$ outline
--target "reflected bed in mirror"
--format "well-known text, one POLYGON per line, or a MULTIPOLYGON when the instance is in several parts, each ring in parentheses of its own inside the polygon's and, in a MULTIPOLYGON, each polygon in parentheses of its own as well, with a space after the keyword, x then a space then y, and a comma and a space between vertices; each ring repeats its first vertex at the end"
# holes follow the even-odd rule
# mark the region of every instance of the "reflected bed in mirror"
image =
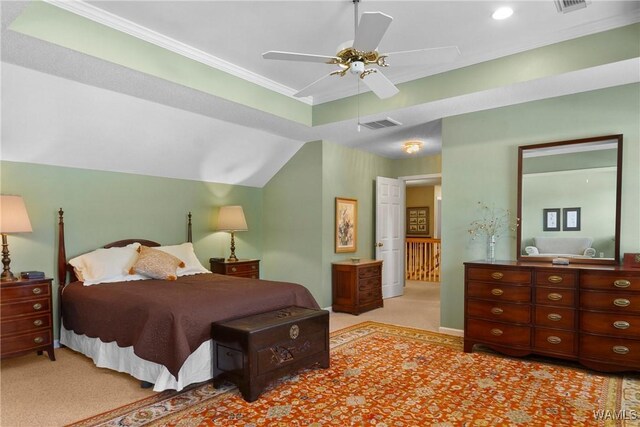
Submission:
POLYGON ((519 146, 518 172, 518 216, 520 223, 517 237, 518 259, 530 261, 549 261, 558 257, 567 258, 573 263, 619 264, 620 215, 622 148, 622 134, 523 146, 519 146))

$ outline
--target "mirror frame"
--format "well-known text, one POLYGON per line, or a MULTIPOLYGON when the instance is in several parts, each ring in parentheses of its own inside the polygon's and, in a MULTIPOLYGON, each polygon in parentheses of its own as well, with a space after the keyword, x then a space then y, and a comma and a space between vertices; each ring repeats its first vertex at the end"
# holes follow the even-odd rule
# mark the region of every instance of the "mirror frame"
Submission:
MULTIPOLYGON (((543 148, 548 148, 558 146, 579 144, 610 140, 617 141, 617 155, 616 200, 614 259, 586 258, 571 258, 570 263, 589 264, 603 264, 616 265, 620 263, 620 236, 622 188, 622 168, 623 138, 622 134, 609 135, 545 143, 520 146, 518 148, 518 181, 517 204, 517 219, 522 219, 522 210, 523 156, 525 151, 543 148)), ((522 241, 522 232, 521 221, 519 221, 516 244, 517 250, 517 260, 531 262, 549 262, 555 257, 532 257, 527 255, 523 255, 521 247, 522 241)))

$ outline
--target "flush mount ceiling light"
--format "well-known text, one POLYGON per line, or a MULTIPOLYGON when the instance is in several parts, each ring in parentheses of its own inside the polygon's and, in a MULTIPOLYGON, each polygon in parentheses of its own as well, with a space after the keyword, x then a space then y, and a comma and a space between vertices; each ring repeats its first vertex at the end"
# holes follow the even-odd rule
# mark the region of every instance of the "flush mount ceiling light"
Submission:
POLYGON ((423 143, 420 141, 408 141, 403 144, 403 145, 402 149, 408 154, 414 154, 418 152, 423 146, 423 143))
POLYGON ((509 7, 501 7, 494 11, 493 15, 492 13, 492 18, 496 20, 502 20, 508 18, 513 15, 513 11, 514 10, 509 7))

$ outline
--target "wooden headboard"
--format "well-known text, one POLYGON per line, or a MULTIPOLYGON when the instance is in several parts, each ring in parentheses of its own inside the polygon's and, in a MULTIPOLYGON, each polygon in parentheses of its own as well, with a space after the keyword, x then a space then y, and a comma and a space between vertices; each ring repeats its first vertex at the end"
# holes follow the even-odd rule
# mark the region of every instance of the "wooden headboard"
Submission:
MULTIPOLYGON (((58 212, 59 217, 58 230, 58 244, 57 267, 57 275, 60 292, 67 283, 67 278, 70 274, 71 278, 75 278, 75 274, 72 267, 68 263, 66 257, 64 223, 64 212, 61 207, 58 212)), ((132 243, 137 242, 145 246, 154 247, 161 246, 158 242, 145 239, 127 239, 109 243, 103 246, 103 248, 122 247, 132 243)), ((188 215, 187 242, 192 242, 192 215, 190 211, 188 215)))

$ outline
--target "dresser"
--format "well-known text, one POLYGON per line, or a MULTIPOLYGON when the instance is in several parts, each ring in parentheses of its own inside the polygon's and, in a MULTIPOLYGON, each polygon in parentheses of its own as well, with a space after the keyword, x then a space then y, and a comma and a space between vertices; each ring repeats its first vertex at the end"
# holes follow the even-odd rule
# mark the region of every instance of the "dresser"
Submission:
POLYGON ((32 279, 7 282, 0 282, 0 354, 2 358, 16 356, 36 351, 40 354, 46 350, 50 360, 55 361, 55 356, 53 346, 53 331, 51 279, 32 279))
POLYGON ((640 369, 640 270, 614 266, 579 265, 555 266, 549 263, 500 261, 496 262, 465 262, 465 327, 464 352, 471 352, 475 344, 482 344, 499 352, 513 356, 536 354, 577 361, 590 368, 610 372, 640 369))
POLYGON ((382 260, 362 260, 355 262, 349 261, 332 262, 332 310, 338 312, 345 312, 357 315, 364 312, 378 308, 383 307, 382 290, 382 260))
POLYGON ((239 277, 259 279, 260 275, 259 270, 259 264, 260 260, 254 259, 241 259, 237 261, 228 261, 225 259, 210 258, 210 263, 211 271, 214 273, 239 277))

